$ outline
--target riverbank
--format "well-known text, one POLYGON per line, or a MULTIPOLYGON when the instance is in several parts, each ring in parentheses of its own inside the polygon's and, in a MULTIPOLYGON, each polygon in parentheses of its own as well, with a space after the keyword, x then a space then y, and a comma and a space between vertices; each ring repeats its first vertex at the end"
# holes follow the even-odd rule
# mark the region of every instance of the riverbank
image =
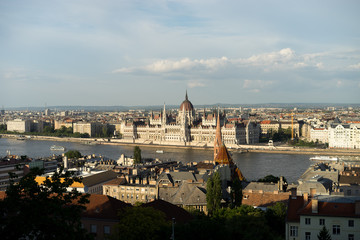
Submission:
MULTIPOLYGON (((100 144, 104 145, 143 146, 159 149, 168 148, 177 148, 190 149, 213 150, 213 144, 200 142, 183 143, 158 141, 140 140, 111 139, 99 138, 77 138, 63 137, 41 136, 36 136, 33 135, 24 137, 22 141, 36 140, 47 141, 72 142, 93 145, 100 144)), ((240 153, 245 152, 249 152, 281 154, 295 154, 318 155, 345 156, 360 156, 360 149, 321 149, 305 148, 286 146, 268 146, 264 144, 250 145, 241 145, 229 144, 227 146, 230 151, 240 153)), ((20 135, 6 134, 0 134, 1 137, 5 138, 18 139, 20 135)))

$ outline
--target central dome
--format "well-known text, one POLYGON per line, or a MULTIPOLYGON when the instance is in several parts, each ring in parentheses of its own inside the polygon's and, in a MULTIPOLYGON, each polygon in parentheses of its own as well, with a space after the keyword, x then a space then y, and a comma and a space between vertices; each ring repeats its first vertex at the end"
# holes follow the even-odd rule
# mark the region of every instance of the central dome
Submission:
POLYGON ((192 103, 188 100, 187 91, 186 93, 185 100, 181 103, 180 107, 180 111, 184 111, 182 110, 189 111, 193 111, 194 109, 192 103))

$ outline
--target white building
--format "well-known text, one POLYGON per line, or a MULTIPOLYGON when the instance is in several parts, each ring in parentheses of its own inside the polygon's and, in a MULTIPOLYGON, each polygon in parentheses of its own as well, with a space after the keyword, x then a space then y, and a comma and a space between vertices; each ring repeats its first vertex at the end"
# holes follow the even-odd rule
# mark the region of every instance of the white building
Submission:
POLYGON ((341 197, 319 196, 310 200, 305 196, 291 196, 289 202, 286 223, 286 240, 295 240, 306 239, 304 240, 318 239, 317 236, 324 226, 325 226, 333 240, 351 240, 360 239, 360 197, 341 197))
POLYGON ((329 133, 328 129, 324 128, 312 128, 310 131, 310 141, 322 143, 329 143, 329 133))
POLYGON ((359 149, 360 147, 360 124, 331 124, 329 128, 329 148, 338 148, 355 149, 359 149))
POLYGON ((7 124, 7 130, 9 131, 20 132, 18 133, 30 132, 31 130, 31 124, 30 120, 14 119, 16 120, 10 121, 9 121, 5 124, 7 124))

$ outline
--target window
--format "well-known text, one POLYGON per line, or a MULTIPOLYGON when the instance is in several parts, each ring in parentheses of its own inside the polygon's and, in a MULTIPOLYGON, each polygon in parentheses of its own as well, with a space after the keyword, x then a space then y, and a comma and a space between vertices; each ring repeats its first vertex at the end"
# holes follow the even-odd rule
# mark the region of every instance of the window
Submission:
POLYGON ((104 234, 110 234, 110 226, 106 226, 105 224, 104 229, 104 234))
POLYGON ((340 235, 340 225, 333 225, 333 235, 340 235))
POLYGON ((311 219, 309 218, 305 218, 305 223, 306 225, 310 225, 311 223, 311 219))
POLYGON ((309 232, 305 232, 305 240, 310 240, 311 238, 311 233, 309 232))
POLYGON ((92 233, 96 233, 97 231, 97 225, 91 224, 90 227, 90 232, 92 233))
POLYGON ((298 226, 290 226, 290 236, 293 237, 297 237, 298 235, 298 226))
POLYGON ((319 219, 319 225, 325 225, 325 219, 319 219))
POLYGON ((348 240, 354 240, 355 238, 354 239, 354 234, 348 234, 348 240))
POLYGON ((354 220, 348 220, 348 226, 350 227, 354 227, 354 220))

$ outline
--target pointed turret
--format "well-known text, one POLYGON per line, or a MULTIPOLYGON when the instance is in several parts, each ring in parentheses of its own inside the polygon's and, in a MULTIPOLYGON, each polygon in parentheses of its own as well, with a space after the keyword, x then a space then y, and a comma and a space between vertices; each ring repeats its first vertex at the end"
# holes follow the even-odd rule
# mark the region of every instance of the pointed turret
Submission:
POLYGON ((214 162, 219 151, 221 146, 223 145, 222 142, 221 130, 220 121, 220 116, 218 111, 217 123, 216 130, 216 132, 214 144, 214 162))
POLYGON ((167 119, 166 112, 165 102, 164 101, 163 115, 162 114, 163 119, 162 117, 162 123, 165 124, 167 123, 167 119))

